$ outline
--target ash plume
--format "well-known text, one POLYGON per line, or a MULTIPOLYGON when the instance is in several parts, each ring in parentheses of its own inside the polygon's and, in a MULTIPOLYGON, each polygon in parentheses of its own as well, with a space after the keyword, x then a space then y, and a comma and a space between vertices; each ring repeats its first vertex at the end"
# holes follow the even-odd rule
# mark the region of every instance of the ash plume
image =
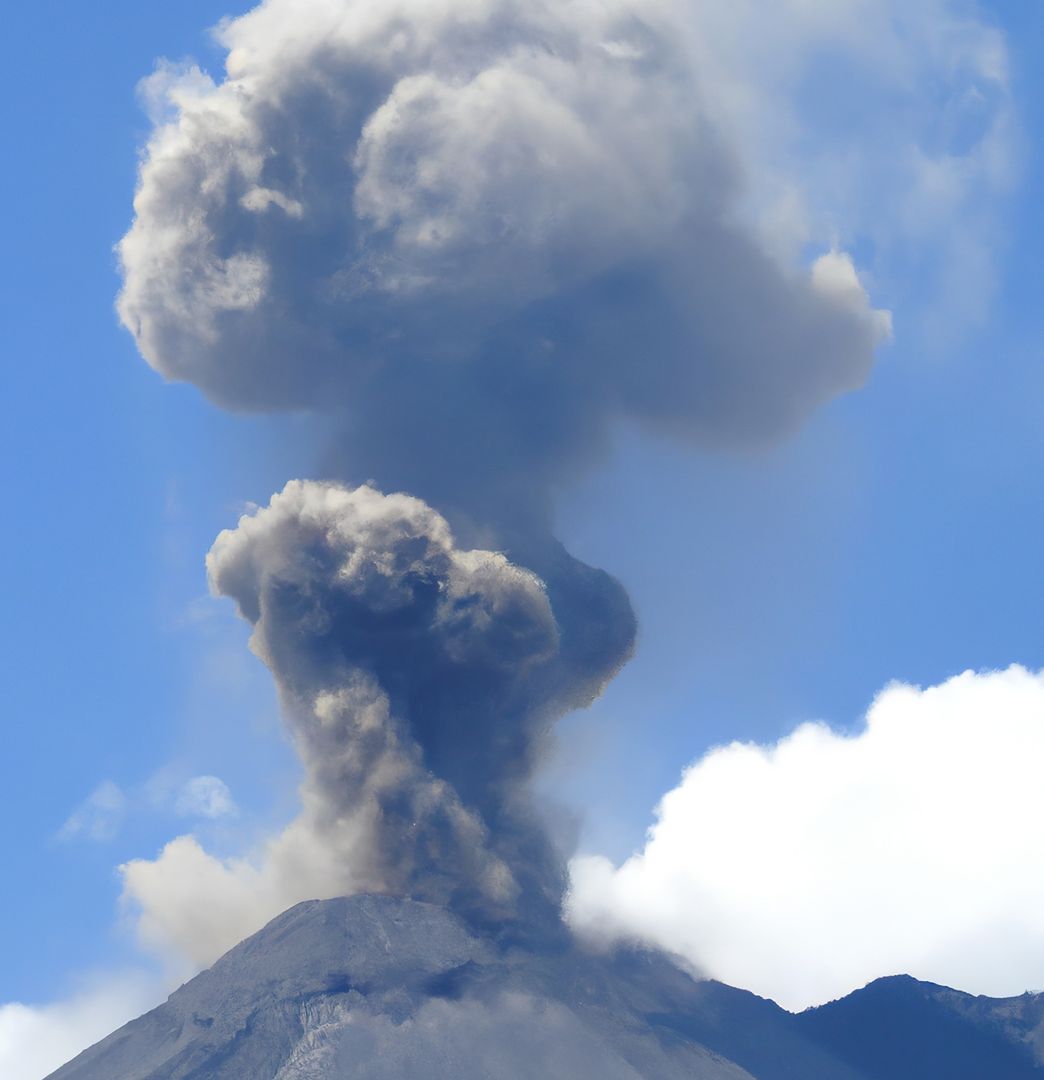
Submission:
POLYGON ((740 166, 705 102, 688 4, 662 0, 518 4, 505 0, 393 0, 375 6, 356 0, 270 0, 217 32, 229 51, 225 81, 161 69, 147 86, 161 121, 143 163, 134 224, 119 246, 125 278, 118 311, 148 362, 169 378, 191 381, 218 404, 240 410, 304 408, 332 415, 343 440, 335 468, 493 519, 508 515, 531 526, 552 485, 596 455, 618 421, 638 422, 700 442, 734 444, 769 440, 798 424, 821 402, 862 384, 888 319, 871 308, 846 256, 825 255, 810 272, 781 264, 739 213, 744 187, 740 166))
POLYGON ((414 497, 294 480, 263 509, 219 536, 207 560, 213 590, 234 599, 241 614, 255 626, 251 647, 273 672, 305 771, 303 823, 356 889, 390 891, 468 909, 477 916, 504 915, 519 908, 545 916, 561 899, 561 870, 527 804, 524 787, 546 744, 552 723, 562 712, 590 700, 612 672, 578 659, 557 625, 540 579, 494 552, 456 548, 446 520, 414 497))
MULTIPOLYGON (((158 120, 142 164, 134 224, 118 247, 125 280, 117 308, 147 361, 168 378, 191 381, 218 405, 237 410, 308 409, 332 435, 322 484, 292 483, 264 509, 218 539, 208 561, 212 584, 254 625, 253 648, 273 671, 306 773, 303 816, 280 840, 282 880, 290 880, 294 844, 331 869, 323 888, 400 891, 492 917, 557 912, 565 874, 526 797, 526 785, 562 712, 589 703, 632 652, 636 620, 620 584, 569 556, 551 533, 555 488, 600 456, 619 424, 632 423, 708 446, 765 443, 797 425, 819 404, 862 383, 889 328, 887 313, 872 310, 848 256, 833 251, 805 270, 783 264, 741 213, 742 171, 704 96, 685 4, 670 0, 544 3, 503 0, 269 0, 217 31, 228 52, 226 79, 163 68, 144 87, 158 120)), ((144 895, 143 864, 132 864, 131 894, 144 895)), ((274 891, 286 907, 293 886, 274 891)))

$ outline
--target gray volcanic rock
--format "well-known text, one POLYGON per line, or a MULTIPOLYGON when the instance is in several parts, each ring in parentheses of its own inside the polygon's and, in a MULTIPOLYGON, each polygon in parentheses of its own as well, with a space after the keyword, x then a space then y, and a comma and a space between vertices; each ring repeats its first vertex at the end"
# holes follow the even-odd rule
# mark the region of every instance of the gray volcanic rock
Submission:
POLYGON ((695 983, 664 960, 645 960, 651 969, 632 984, 613 971, 613 961, 562 950, 550 954, 505 950, 440 906, 389 897, 362 896, 297 905, 234 949, 151 1012, 124 1027, 53 1074, 53 1080, 312 1080, 320 1078, 470 1078, 509 1077, 620 1080, 648 1077, 750 1080, 750 1074, 665 1025, 662 1032, 647 1023, 644 1012, 677 1010, 695 983), (650 992, 660 968, 667 977, 665 992, 650 992))
POLYGON ((477 1080, 903 1080, 1023 1080, 1044 1075, 1038 1061, 1044 1006, 1037 995, 997 1002, 906 979, 881 980, 839 1002, 795 1016, 763 998, 710 981, 696 981, 661 954, 632 950, 594 956, 555 933, 542 943, 506 942, 438 906, 386 896, 358 896, 295 906, 170 996, 166 1003, 127 1025, 52 1074, 51 1080, 477 1080))

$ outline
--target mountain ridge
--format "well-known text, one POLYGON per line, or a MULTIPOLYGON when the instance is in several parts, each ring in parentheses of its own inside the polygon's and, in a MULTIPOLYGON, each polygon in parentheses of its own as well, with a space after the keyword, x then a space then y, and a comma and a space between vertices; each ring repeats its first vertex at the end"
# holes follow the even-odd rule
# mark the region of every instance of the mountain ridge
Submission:
POLYGON ((544 945, 508 943, 437 905, 389 896, 364 895, 298 904, 245 940, 151 1011, 118 1030, 55 1072, 47 1080, 407 1080, 411 1078, 613 1080, 911 1080, 1044 1080, 1044 1001, 1039 994, 1012 999, 977 998, 903 976, 881 979, 836 1002, 793 1015, 767 999, 711 980, 697 981, 658 952, 626 948, 603 954, 585 950, 559 935, 549 935, 544 945))

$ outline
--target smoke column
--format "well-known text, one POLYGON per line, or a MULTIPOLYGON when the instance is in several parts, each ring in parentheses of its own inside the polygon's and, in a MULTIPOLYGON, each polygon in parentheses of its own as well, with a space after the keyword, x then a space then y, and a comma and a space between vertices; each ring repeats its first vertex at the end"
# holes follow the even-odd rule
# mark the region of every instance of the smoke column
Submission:
POLYGON ((564 710, 591 700, 630 641, 629 611, 616 612, 599 640, 600 655, 582 655, 563 639, 540 579, 494 552, 457 549, 445 520, 421 501, 405 495, 384 496, 371 488, 292 482, 267 507, 219 537, 208 559, 213 588, 235 599, 241 614, 256 626, 252 646, 274 673, 307 774, 304 798, 309 831, 359 888, 395 891, 465 909, 473 916, 546 915, 560 900, 563 875, 526 803, 524 786, 545 745, 551 724, 564 710), (604 638, 620 636, 607 650, 604 638))
MULTIPOLYGON (((332 435, 322 483, 292 482, 265 507, 219 537, 207 561, 211 583, 254 626, 253 649, 272 671, 305 771, 302 816, 272 843, 267 871, 274 899, 298 890, 389 890, 450 904, 476 918, 543 921, 558 914, 564 871, 527 798, 527 784, 562 713, 589 703, 631 653, 636 625, 619 583, 568 555, 551 533, 555 488, 597 460, 621 424, 635 424, 707 447, 761 444, 787 433, 821 403, 862 383, 890 323, 871 308, 848 256, 830 251, 804 270, 784 263, 740 210, 745 188, 735 153, 706 103, 687 2, 618 0, 514 3, 509 0, 269 0, 217 31, 228 52, 226 77, 217 83, 196 69, 161 68, 144 86, 157 123, 142 164, 133 225, 119 246, 124 282, 117 309, 146 360, 167 378, 191 381, 216 404, 235 410, 308 410, 332 435)), ((127 885, 140 900, 149 890, 148 864, 130 864, 127 885)))

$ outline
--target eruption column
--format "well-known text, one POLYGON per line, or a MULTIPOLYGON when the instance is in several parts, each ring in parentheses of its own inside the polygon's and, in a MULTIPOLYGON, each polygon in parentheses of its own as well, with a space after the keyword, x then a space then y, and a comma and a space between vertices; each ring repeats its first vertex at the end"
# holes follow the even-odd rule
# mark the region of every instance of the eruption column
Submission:
MULTIPOLYGON (((848 256, 831 251, 806 269, 784 265, 740 211, 744 193, 736 155, 705 104, 691 12, 675 0, 527 3, 504 0, 268 0, 217 32, 228 51, 226 79, 162 67, 144 86, 158 120, 142 164, 134 224, 118 248, 125 278, 118 311, 147 361, 167 377, 194 382, 215 403, 238 410, 307 409, 332 433, 322 484, 293 482, 266 507, 217 540, 208 562, 213 589, 232 598, 254 627, 253 648, 273 672, 305 771, 303 815, 271 846, 261 879, 270 885, 270 907, 318 893, 381 888, 451 904, 479 918, 556 918, 565 875, 525 791, 557 717, 592 700, 631 653, 636 623, 625 593, 612 578, 573 559, 553 537, 553 498, 561 485, 598 458, 624 422, 708 445, 760 444, 790 430, 821 402, 861 384, 888 329, 888 313, 872 311, 848 256), (427 500, 357 486, 366 478, 427 500)), ((161 863, 132 865, 127 888, 140 899, 161 863)))

